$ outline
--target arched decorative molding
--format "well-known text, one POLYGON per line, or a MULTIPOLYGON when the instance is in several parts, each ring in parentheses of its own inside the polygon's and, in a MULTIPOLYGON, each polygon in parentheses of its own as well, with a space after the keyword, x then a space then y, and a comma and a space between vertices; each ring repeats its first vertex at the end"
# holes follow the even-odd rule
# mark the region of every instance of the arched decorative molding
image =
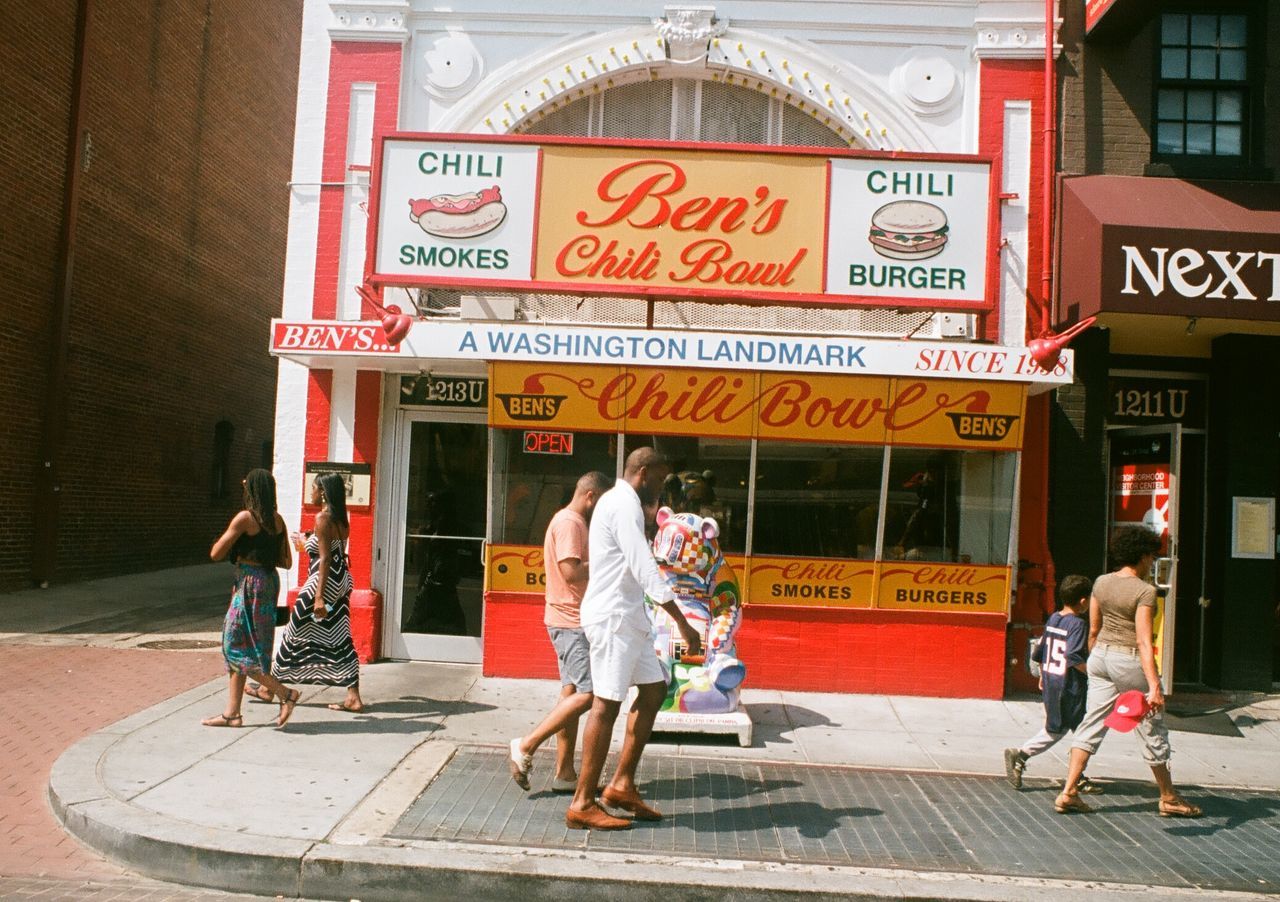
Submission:
POLYGON ((492 73, 438 123, 437 130, 489 134, 508 134, 567 104, 606 89, 638 81, 680 77, 697 77, 719 80, 753 89, 784 101, 824 123, 854 146, 880 150, 936 151, 935 145, 910 109, 811 46, 747 30, 728 27, 720 37, 711 37, 704 62, 680 63, 669 60, 666 42, 653 26, 639 26, 580 37, 535 60, 517 60, 492 73))

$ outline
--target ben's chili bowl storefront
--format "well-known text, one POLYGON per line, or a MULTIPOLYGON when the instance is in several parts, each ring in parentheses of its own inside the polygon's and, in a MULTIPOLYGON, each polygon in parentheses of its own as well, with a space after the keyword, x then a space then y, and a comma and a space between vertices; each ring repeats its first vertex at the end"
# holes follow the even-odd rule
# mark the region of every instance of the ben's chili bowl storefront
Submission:
POLYGON ((1045 373, 1023 348, 971 342, 509 321, 498 319, 504 293, 549 291, 656 298, 692 296, 812 305, 884 304, 990 312, 989 265, 994 228, 989 163, 978 158, 799 152, 585 142, 476 141, 458 136, 393 136, 384 140, 374 183, 369 283, 389 305, 401 287, 440 286, 478 294, 483 317, 414 322, 401 342, 391 345, 379 321, 275 321, 272 352, 316 370, 355 369, 363 405, 379 405, 379 433, 367 514, 374 534, 371 582, 382 597, 381 654, 388 657, 482 662, 487 676, 555 677, 554 653, 543 632, 543 534, 580 475, 594 469, 616 476, 631 449, 653 444, 673 463, 663 504, 716 518, 722 550, 737 574, 745 611, 737 648, 754 688, 998 697, 1003 693, 1017 521, 1020 457, 1028 396, 1072 381, 1070 351, 1045 373), (896 199, 921 201, 897 220, 878 214, 896 199), (934 244, 913 259, 911 245, 934 244))

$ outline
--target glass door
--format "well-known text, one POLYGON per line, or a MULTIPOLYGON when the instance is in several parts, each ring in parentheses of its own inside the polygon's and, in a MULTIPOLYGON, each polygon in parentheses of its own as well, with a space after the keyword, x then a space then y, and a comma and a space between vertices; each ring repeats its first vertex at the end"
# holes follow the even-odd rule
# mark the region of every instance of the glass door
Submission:
POLYGON ((1173 693, 1174 660, 1179 569, 1179 506, 1182 426, 1175 425, 1117 429, 1109 433, 1110 519, 1108 534, 1120 525, 1143 525, 1162 539, 1161 551, 1149 578, 1156 586, 1158 595, 1155 629, 1156 660, 1165 694, 1173 693))
POLYGON ((387 615, 391 618, 390 656, 418 660, 478 663, 482 658, 484 547, 487 534, 488 432, 483 413, 401 413, 397 475, 399 486, 396 525, 399 535, 393 546, 398 557, 392 564, 393 592, 387 615))

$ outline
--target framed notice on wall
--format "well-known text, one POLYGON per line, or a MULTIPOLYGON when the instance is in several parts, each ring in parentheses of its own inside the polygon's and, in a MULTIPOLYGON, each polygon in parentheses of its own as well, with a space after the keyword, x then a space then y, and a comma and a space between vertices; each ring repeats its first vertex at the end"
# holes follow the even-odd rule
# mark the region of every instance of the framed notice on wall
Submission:
POLYGON ((336 474, 342 478, 346 489, 346 503, 348 507, 368 507, 371 502, 371 466, 366 463, 307 461, 304 467, 304 502, 309 503, 311 496, 311 485, 317 476, 336 474))
POLYGON ((1275 559, 1275 499, 1264 497, 1233 497, 1232 502, 1232 557, 1247 559, 1275 559))

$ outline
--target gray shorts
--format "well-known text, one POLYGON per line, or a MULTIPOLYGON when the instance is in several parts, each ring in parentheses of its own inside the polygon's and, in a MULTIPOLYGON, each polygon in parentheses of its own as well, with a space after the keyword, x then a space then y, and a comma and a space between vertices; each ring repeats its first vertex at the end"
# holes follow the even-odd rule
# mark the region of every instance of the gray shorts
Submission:
MULTIPOLYGON (((1108 730, 1104 722, 1120 693, 1131 690, 1147 691, 1147 683, 1136 648, 1113 647, 1098 642, 1089 656, 1087 665, 1088 677, 1086 712, 1083 720, 1074 732, 1072 747, 1095 754, 1108 730)), ((1151 766, 1168 763, 1171 755, 1168 733, 1162 712, 1156 712, 1139 722, 1133 732, 1140 742, 1145 761, 1151 766)))
POLYGON ((547 630, 556 652, 562 686, 573 685, 578 693, 591 693, 593 689, 591 678, 589 646, 584 631, 580 628, 557 628, 548 626, 547 630))

